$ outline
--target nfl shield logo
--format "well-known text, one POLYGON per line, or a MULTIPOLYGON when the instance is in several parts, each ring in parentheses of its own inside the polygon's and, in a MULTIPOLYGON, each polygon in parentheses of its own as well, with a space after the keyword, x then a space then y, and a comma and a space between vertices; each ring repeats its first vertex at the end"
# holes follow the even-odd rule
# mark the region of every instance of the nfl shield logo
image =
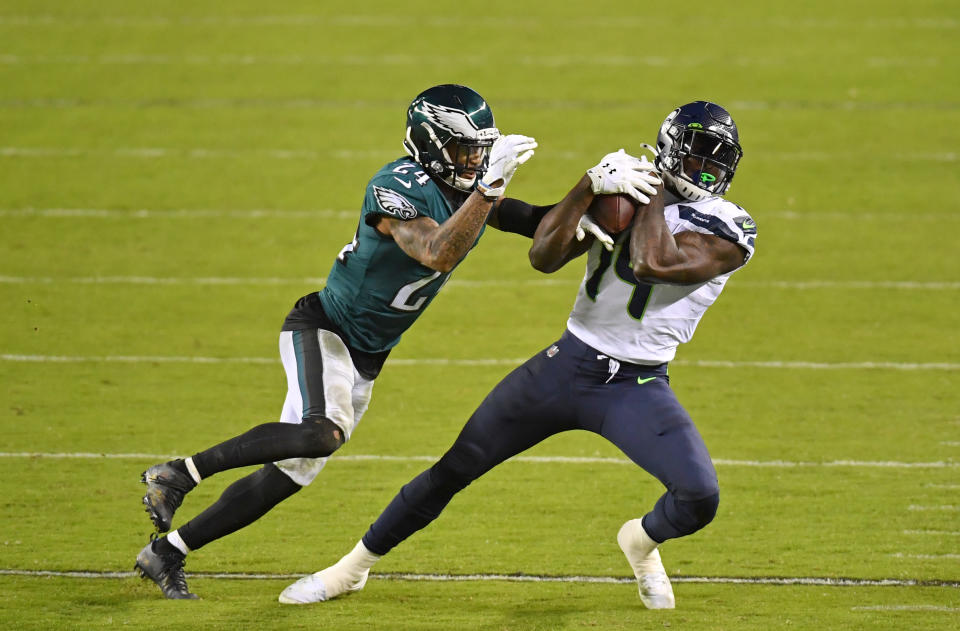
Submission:
POLYGON ((555 356, 559 351, 559 349, 556 345, 552 345, 546 352, 546 355, 551 358, 555 356))

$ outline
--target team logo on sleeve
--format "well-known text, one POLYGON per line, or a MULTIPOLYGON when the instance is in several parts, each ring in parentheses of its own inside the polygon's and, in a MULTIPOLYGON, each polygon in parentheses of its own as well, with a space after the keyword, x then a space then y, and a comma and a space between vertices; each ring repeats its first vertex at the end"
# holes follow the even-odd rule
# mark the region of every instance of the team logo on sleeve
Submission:
POLYGON ((373 189, 375 198, 378 205, 385 213, 399 218, 405 220, 411 219, 417 216, 417 210, 410 201, 399 192, 374 185, 373 189))
POLYGON ((757 234, 757 227, 755 222, 748 216, 736 217, 733 221, 745 234, 757 234))

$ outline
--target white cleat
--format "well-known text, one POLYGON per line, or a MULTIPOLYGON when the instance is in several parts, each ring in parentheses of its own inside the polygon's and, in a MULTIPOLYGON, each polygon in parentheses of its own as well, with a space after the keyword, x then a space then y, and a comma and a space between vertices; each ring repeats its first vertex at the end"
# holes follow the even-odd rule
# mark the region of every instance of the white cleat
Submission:
POLYGON ((671 584, 661 560, 659 552, 656 548, 657 543, 649 537, 642 527, 640 518, 625 522, 618 533, 617 540, 637 578, 640 599, 647 609, 675 609, 675 600, 671 584))
POLYGON ((365 586, 370 571, 365 569, 358 579, 355 574, 349 573, 344 569, 335 565, 300 579, 283 590, 279 597, 279 602, 286 604, 306 604, 330 600, 344 594, 359 591, 365 586))

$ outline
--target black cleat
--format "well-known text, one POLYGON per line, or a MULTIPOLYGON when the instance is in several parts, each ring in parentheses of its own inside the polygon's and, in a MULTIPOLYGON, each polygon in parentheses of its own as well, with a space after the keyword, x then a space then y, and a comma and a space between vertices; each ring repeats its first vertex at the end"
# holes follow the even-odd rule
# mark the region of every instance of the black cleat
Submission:
POLYGON ((184 568, 186 556, 177 550, 170 552, 159 553, 154 550, 155 537, 139 552, 134 569, 139 569, 141 578, 149 578, 155 582, 167 599, 199 599, 196 594, 189 592, 183 568, 184 568))
POLYGON ((185 494, 194 488, 196 484, 189 474, 182 473, 168 462, 154 466, 143 472, 140 480, 148 486, 142 501, 150 518, 159 533, 164 533, 170 530, 174 513, 182 503, 185 494))

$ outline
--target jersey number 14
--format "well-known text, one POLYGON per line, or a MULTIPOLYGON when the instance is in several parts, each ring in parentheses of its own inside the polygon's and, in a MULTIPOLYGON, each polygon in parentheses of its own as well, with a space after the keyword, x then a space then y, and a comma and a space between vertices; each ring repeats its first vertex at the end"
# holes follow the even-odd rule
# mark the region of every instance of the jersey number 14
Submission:
POLYGON ((599 290, 601 280, 615 259, 614 270, 617 278, 634 287, 627 305, 627 313, 636 320, 642 319, 652 290, 652 286, 638 281, 634 275, 630 265, 629 240, 617 245, 612 253, 602 247, 598 265, 595 271, 585 283, 585 293, 591 300, 595 301, 599 290))

